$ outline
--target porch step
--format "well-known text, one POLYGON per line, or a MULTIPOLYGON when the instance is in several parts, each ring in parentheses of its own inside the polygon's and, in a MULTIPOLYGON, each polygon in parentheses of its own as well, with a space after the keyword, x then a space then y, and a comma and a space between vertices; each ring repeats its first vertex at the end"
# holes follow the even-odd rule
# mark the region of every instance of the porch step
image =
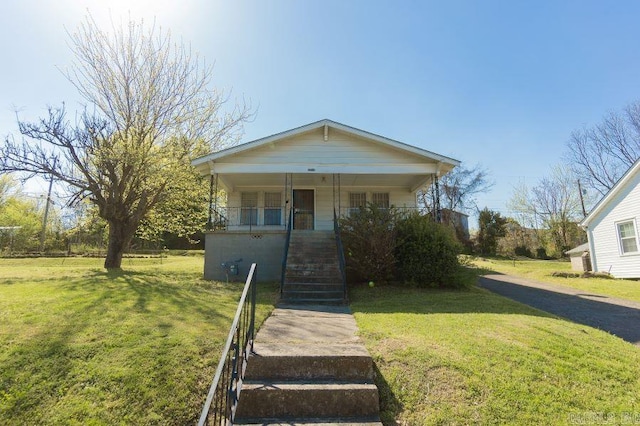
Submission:
POLYGON ((335 237, 333 231, 293 231, 291 235, 284 277, 282 299, 287 302, 314 303, 344 303, 344 292, 335 237))

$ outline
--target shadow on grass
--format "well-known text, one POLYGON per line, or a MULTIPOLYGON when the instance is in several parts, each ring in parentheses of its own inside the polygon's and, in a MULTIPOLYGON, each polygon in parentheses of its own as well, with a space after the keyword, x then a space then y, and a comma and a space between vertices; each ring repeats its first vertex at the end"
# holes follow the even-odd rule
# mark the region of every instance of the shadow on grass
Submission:
MULTIPOLYGON (((0 352, 3 362, 0 371, 0 424, 9 419, 18 423, 27 418, 35 421, 41 413, 61 399, 78 397, 87 385, 102 389, 127 388, 129 392, 115 392, 109 397, 119 398, 123 406, 139 407, 143 404, 154 404, 164 408, 163 402, 156 403, 141 394, 157 394, 167 400, 177 400, 176 405, 183 403, 176 394, 166 390, 176 378, 197 382, 197 386, 190 386, 191 392, 198 401, 194 406, 197 410, 206 396, 206 389, 221 346, 228 333, 243 284, 226 284, 204 281, 196 273, 180 272, 104 270, 89 270, 77 276, 51 278, 43 281, 40 295, 29 297, 29 305, 13 311, 14 337, 9 336, 8 344, 0 352), (190 332, 201 327, 216 331, 189 338, 182 336, 182 331, 190 332), (183 377, 184 371, 191 371, 188 365, 201 372, 183 377), (176 369, 176 363, 189 363, 182 368, 176 369), (89 378, 78 383, 78 376, 89 378)), ((259 286, 258 302, 263 305, 273 304, 275 297, 273 286, 259 286)), ((189 412, 183 411, 170 421, 181 424, 194 422, 189 412)))
POLYGON ((396 425, 396 419, 400 414, 402 412, 403 406, 394 393, 391 387, 374 361, 375 383, 378 389, 380 401, 380 419, 384 425, 396 425))

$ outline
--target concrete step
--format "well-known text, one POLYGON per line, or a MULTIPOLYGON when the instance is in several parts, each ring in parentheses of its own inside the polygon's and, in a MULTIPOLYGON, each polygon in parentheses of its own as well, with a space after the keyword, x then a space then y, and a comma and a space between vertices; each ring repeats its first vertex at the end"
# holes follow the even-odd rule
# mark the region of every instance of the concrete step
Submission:
POLYGON ((240 396, 241 400, 236 414, 236 418, 330 418, 353 417, 374 417, 379 415, 378 388, 373 384, 341 383, 312 383, 273 382, 265 381, 263 382, 247 382, 243 383, 240 396))
POLYGON ((309 290, 328 291, 343 291, 343 285, 339 283, 339 279, 338 281, 324 282, 303 282, 297 281, 285 282, 283 289, 285 291, 309 290))
POLYGON ((341 274, 337 273, 332 273, 330 274, 312 275, 290 274, 285 274, 285 284, 293 284, 297 283, 313 285, 332 285, 341 286, 342 278, 341 274))
POLYGON ((375 418, 344 418, 340 419, 245 419, 244 422, 240 422, 236 419, 234 423, 248 426, 383 426, 383 424, 375 418))
POLYGON ((303 305, 338 306, 347 305, 348 301, 342 297, 338 298, 288 298, 283 295, 279 302, 289 304, 303 305))
POLYGON ((307 303, 314 301, 323 302, 342 302, 344 299, 344 293, 341 291, 282 291, 282 300, 288 303, 295 303, 299 301, 307 303))
POLYGON ((258 381, 275 380, 323 380, 334 379, 342 382, 351 381, 358 383, 373 383, 374 377, 373 362, 367 350, 360 344, 279 344, 255 343, 253 352, 248 359, 246 376, 258 381))

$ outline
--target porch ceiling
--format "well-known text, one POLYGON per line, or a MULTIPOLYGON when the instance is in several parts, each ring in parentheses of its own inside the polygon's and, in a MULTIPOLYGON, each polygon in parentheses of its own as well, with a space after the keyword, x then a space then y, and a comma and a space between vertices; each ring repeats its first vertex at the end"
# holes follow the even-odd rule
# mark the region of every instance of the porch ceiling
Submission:
MULTIPOLYGON (((431 179, 431 175, 402 174, 340 174, 340 183, 341 187, 396 187, 405 188, 410 191, 414 191, 421 186, 430 183, 431 179)), ((219 183, 229 191, 244 187, 284 187, 286 174, 255 173, 257 174, 219 174, 219 183)), ((324 186, 329 187, 333 186, 333 174, 308 174, 292 174, 293 187, 320 187, 324 186)))

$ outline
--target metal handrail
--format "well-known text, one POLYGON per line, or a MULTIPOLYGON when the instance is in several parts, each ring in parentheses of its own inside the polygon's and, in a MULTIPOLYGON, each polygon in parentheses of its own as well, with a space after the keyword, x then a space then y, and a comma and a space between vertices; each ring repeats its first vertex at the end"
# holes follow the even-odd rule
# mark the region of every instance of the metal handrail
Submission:
POLYGON ((293 213, 294 212, 290 212, 287 222, 287 231, 285 245, 284 254, 282 262, 281 284, 280 287, 280 294, 282 297, 284 287, 286 272, 287 261, 289 245, 290 243, 292 229, 293 213))
POLYGON ((199 426, 210 424, 218 426, 222 424, 229 425, 233 424, 243 382, 249 353, 253 351, 253 346, 255 334, 256 278, 257 264, 252 263, 226 343, 198 422, 199 426))
POLYGON ((344 250, 343 245, 341 240, 340 227, 338 221, 338 216, 334 208, 334 232, 336 240, 336 244, 338 253, 338 257, 342 279, 343 289, 343 296, 346 301, 347 298, 346 273, 346 262, 344 254, 344 250))

